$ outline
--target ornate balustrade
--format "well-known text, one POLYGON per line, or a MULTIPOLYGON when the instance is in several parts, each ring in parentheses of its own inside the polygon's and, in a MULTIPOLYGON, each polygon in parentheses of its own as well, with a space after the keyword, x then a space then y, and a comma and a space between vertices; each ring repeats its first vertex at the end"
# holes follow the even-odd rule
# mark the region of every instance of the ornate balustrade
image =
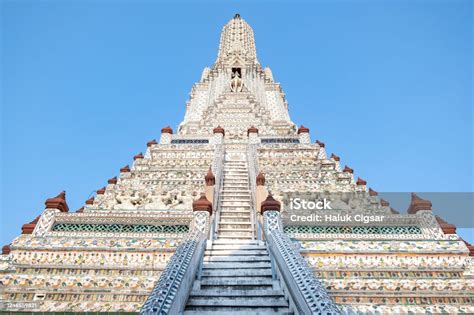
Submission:
POLYGON ((209 231, 209 212, 203 211, 194 211, 195 219, 192 225, 192 229, 188 235, 176 251, 164 270, 147 300, 141 309, 140 314, 177 314, 183 311, 186 302, 205 250, 207 234, 209 231))
MULTIPOLYGON (((255 234, 255 227, 257 220, 257 215, 258 207, 256 199, 256 181, 255 181, 258 171, 258 163, 256 150, 259 144, 249 144, 247 151, 247 158, 249 174, 250 182, 250 188, 252 203, 254 209, 252 212, 251 222, 252 224, 252 230, 255 234)), ((260 239, 260 231, 257 231, 257 239, 260 239)))
POLYGON ((275 268, 279 277, 282 281, 282 285, 285 292, 287 292, 290 298, 290 306, 300 314, 334 314, 349 313, 350 310, 339 308, 333 301, 318 279, 317 280, 311 270, 292 242, 283 231, 279 211, 267 211, 263 213, 263 226, 268 246, 273 262, 275 268))
POLYGON ((223 180, 223 166, 225 154, 225 150, 223 144, 216 144, 215 148, 215 152, 214 159, 212 167, 215 177, 216 181, 214 187, 213 200, 214 210, 215 210, 211 219, 211 232, 209 236, 212 239, 216 238, 215 233, 217 233, 217 226, 219 221, 220 211, 219 204, 220 206, 220 191, 222 186, 223 180))

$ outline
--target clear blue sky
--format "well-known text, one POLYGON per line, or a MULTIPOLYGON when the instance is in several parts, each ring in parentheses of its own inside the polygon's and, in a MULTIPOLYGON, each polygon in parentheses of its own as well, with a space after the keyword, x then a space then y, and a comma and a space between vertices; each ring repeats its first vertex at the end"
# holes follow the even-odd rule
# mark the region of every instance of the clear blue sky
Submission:
POLYGON ((65 189, 71 210, 79 209, 91 193, 105 185, 107 179, 118 174, 121 167, 132 162, 133 155, 146 149, 146 141, 159 137, 161 128, 168 124, 176 127, 184 115, 185 105, 192 84, 198 80, 204 66, 212 64, 216 57, 221 27, 238 11, 254 27, 259 61, 270 67, 286 93, 292 119, 311 128, 312 139, 324 140, 328 153, 334 152, 373 188, 379 191, 458 192, 473 191, 472 74, 472 1, 441 1, 263 1, 259 3, 231 1, 226 5, 211 1, 197 3, 145 1, 2 1, 1 23, 2 46, 1 151, 1 244, 9 243, 20 231, 21 225, 32 220, 44 209, 44 200, 65 189))

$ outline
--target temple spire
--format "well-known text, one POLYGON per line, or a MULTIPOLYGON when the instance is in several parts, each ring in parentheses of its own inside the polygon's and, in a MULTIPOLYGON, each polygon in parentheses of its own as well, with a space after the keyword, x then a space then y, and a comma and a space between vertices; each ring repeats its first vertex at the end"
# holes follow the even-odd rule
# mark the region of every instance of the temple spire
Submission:
POLYGON ((246 62, 253 63, 258 63, 256 53, 255 43, 253 30, 247 22, 238 13, 222 28, 218 56, 216 63, 222 63, 231 62, 233 57, 239 57, 246 62))

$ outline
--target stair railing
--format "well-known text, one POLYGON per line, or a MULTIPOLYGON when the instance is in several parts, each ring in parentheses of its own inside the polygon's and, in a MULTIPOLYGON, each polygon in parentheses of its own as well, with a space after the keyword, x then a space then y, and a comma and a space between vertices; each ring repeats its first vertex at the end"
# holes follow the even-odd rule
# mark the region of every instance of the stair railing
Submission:
POLYGON ((252 235, 254 239, 261 239, 260 235, 261 235, 260 231, 255 232, 255 227, 259 227, 257 220, 257 211, 258 206, 256 203, 256 178, 258 171, 258 164, 256 151, 258 144, 253 144, 249 143, 247 150, 247 161, 249 172, 249 177, 250 187, 252 206, 253 211, 251 213, 251 217, 252 235))
POLYGON ((320 281, 315 277, 307 263, 301 255, 295 245, 283 231, 280 215, 279 211, 265 211, 263 215, 259 215, 261 225, 263 222, 263 228, 272 263, 272 273, 275 272, 282 286, 282 289, 289 298, 289 305, 291 310, 298 314, 336 314, 347 313, 335 304, 320 281))
POLYGON ((148 298, 140 310, 140 314, 178 314, 184 311, 188 297, 202 261, 208 237, 210 219, 209 212, 203 211, 195 211, 193 220, 190 231, 185 238, 167 264, 165 269, 160 276, 148 298))
POLYGON ((221 189, 223 185, 224 176, 223 175, 223 169, 225 157, 225 148, 223 144, 216 144, 214 159, 212 168, 216 181, 214 188, 213 195, 213 204, 214 212, 211 218, 211 227, 209 237, 212 241, 217 238, 219 219, 220 221, 220 209, 221 189))

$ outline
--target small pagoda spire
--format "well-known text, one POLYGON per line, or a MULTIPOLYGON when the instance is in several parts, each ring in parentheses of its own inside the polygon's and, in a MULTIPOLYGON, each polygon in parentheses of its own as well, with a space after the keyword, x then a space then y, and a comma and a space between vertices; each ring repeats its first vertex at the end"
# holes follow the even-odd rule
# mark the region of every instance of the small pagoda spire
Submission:
POLYGON ((387 207, 391 204, 389 202, 383 199, 381 199, 380 202, 381 206, 386 207, 387 207))
POLYGON ((153 139, 148 142, 147 143, 147 147, 152 147, 150 146, 155 145, 159 143, 155 140, 157 139, 153 139))
POLYGON ((212 171, 211 166, 209 166, 209 169, 205 177, 205 180, 206 186, 214 186, 215 184, 215 177, 212 171))
POLYGON ((462 239, 469 251, 469 256, 472 256, 470 257, 474 256, 474 246, 472 245, 468 242, 463 239, 462 239))
POLYGON ((271 195, 270 191, 266 199, 262 202, 261 206, 261 210, 260 213, 262 214, 267 211, 280 211, 281 207, 281 203, 273 198, 272 193, 271 195))
POLYGON ((66 201, 66 192, 62 190, 57 196, 52 198, 48 198, 45 202, 45 206, 46 208, 57 209, 61 211, 62 212, 68 212, 69 208, 66 201))
POLYGON ((32 234, 36 226, 36 225, 39 220, 41 216, 42 215, 38 215, 34 220, 30 222, 23 225, 22 228, 22 234, 32 234))
POLYGON ((225 137, 225 131, 219 124, 217 127, 213 129, 213 133, 216 134, 216 133, 220 133, 224 136, 222 137, 225 137))
POLYGON ((201 194, 200 198, 196 200, 192 203, 193 211, 205 211, 209 212, 209 215, 212 215, 212 204, 206 197, 205 193, 201 193, 201 194))
POLYGON ((97 195, 101 195, 105 194, 106 188, 107 187, 103 187, 98 190, 96 192, 97 195))
POLYGON ((369 191, 369 196, 377 196, 378 194, 379 193, 371 188, 369 188, 369 189, 368 193, 369 191))
POLYGON ((113 177, 112 179, 111 177, 108 181, 108 184, 117 184, 117 177, 113 177))
POLYGON ((356 185, 361 186, 363 186, 367 184, 367 182, 361 178, 359 176, 356 182, 356 185))
POLYGON ((353 174, 353 172, 354 172, 352 168, 351 168, 346 165, 345 166, 343 170, 343 172, 353 174))
POLYGON ((129 165, 126 165, 120 169, 120 173, 126 173, 130 172, 130 168, 129 165))
POLYGON ((8 245, 4 245, 2 248, 2 255, 9 255, 11 251, 11 244, 6 244, 8 245))
POLYGON ((411 193, 411 202, 407 210, 408 214, 416 214, 418 211, 423 210, 432 210, 432 204, 429 200, 425 200, 421 198, 416 194, 415 193, 411 193))
POLYGON ((309 129, 303 125, 301 125, 298 129, 297 133, 299 134, 304 133, 309 133, 309 129))
POLYGON ((93 196, 91 197, 88 199, 87 199, 85 203, 87 204, 85 205, 93 205, 94 201, 95 198, 93 196))
POLYGON ((332 159, 336 161, 340 161, 340 157, 336 155, 333 153, 332 153, 330 157, 330 159, 332 159))
POLYGON ((436 219, 442 230, 444 234, 456 234, 456 226, 452 224, 451 224, 444 220, 439 216, 435 215, 436 219))
POLYGON ((258 134, 259 132, 258 128, 254 127, 256 126, 250 126, 252 127, 248 128, 247 133, 248 137, 251 133, 255 133, 258 134))
POLYGON ((322 142, 318 140, 317 140, 314 142, 320 146, 320 147, 325 148, 325 143, 322 142))
POLYGON ((138 152, 138 154, 134 156, 134 160, 141 159, 145 158, 144 157, 141 151, 139 154, 138 152))
POLYGON ((264 173, 260 171, 256 177, 256 185, 259 186, 264 186, 265 184, 265 179, 266 181, 264 173))
POLYGON ((161 133, 164 133, 173 134, 173 130, 172 129, 169 125, 161 129, 161 133))

